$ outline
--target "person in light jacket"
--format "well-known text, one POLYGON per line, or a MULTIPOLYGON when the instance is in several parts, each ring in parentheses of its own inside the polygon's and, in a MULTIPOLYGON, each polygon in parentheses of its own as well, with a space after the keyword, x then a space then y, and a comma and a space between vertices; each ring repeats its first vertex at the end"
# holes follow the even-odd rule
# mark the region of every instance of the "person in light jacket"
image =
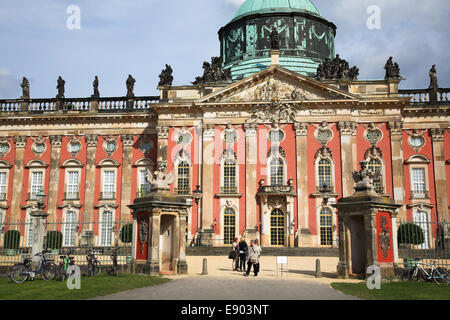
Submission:
POLYGON ((245 276, 249 276, 250 271, 253 265, 254 276, 256 277, 258 275, 260 268, 260 260, 261 248, 259 247, 259 243, 257 239, 250 242, 250 246, 248 250, 249 254, 248 255, 248 265, 247 270, 245 274, 245 276))

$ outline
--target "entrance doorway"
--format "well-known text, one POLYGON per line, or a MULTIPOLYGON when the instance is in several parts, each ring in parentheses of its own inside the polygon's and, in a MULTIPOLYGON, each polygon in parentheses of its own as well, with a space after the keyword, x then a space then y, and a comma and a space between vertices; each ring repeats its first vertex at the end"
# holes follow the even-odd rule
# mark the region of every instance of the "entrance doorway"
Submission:
POLYGON ((174 255, 175 231, 174 233, 175 227, 175 216, 166 214, 161 216, 160 231, 160 253, 161 261, 160 270, 165 271, 175 271, 174 260, 174 255))

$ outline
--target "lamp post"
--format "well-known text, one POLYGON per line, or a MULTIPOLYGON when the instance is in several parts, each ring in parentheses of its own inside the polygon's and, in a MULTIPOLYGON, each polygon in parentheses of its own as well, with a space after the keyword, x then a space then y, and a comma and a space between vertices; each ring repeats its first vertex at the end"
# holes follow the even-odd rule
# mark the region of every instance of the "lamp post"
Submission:
POLYGON ((193 192, 193 197, 196 204, 198 205, 199 202, 202 197, 202 190, 200 189, 200 185, 196 185, 196 189, 193 192))

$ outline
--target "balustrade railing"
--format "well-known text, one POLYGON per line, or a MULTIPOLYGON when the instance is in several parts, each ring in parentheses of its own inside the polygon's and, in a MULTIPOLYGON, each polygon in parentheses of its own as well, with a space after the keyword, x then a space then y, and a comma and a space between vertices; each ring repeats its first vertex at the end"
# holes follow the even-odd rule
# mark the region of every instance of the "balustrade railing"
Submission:
POLYGON ((449 101, 450 88, 441 88, 436 91, 438 92, 433 92, 432 90, 426 89, 399 90, 400 96, 405 97, 411 97, 410 104, 431 103, 445 103, 449 101))
POLYGON ((130 98, 124 97, 86 98, 48 99, 29 99, 25 100, 21 99, 0 100, 0 113, 22 112, 37 113, 44 113, 61 111, 64 112, 72 111, 85 112, 91 111, 106 112, 131 112, 146 111, 150 110, 152 105, 159 103, 159 96, 145 96, 130 98))

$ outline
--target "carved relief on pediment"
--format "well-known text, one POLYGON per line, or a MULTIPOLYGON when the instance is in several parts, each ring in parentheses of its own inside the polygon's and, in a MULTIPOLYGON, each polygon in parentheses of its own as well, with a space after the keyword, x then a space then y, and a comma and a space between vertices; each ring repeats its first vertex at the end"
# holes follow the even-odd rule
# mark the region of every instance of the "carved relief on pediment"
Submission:
POLYGON ((271 77, 264 82, 256 85, 245 90, 224 98, 222 102, 235 102, 258 101, 271 101, 275 99, 280 100, 290 101, 313 100, 320 100, 325 98, 318 95, 305 88, 299 87, 281 80, 275 79, 271 77))

